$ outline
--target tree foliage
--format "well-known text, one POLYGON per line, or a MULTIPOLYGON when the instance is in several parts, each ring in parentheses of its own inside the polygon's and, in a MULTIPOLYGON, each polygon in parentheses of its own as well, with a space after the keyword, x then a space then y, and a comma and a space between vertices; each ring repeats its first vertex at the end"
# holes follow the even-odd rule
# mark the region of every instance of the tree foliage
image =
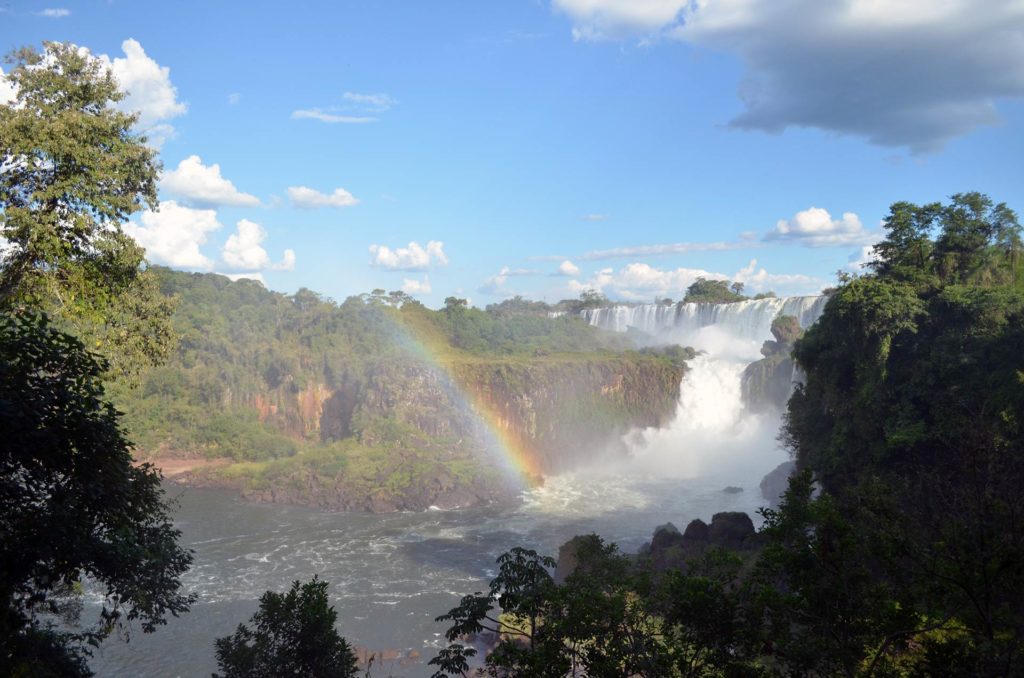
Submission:
MULTIPOLYGON (((790 401, 786 434, 800 466, 814 472, 835 512, 851 522, 870 549, 854 560, 869 568, 873 578, 889 587, 888 598, 917 620, 903 625, 908 638, 938 619, 959 632, 954 638, 966 672, 1000 675, 1018 672, 1024 629, 1024 494, 1024 440, 1021 415, 1024 405, 1024 294, 1016 268, 1020 228, 1012 211, 981 194, 956 194, 947 205, 895 203, 884 225, 888 236, 875 248, 874 274, 846 281, 834 292, 822 317, 797 344, 794 355, 808 377, 790 401)), ((874 625, 875 640, 888 638, 880 621, 874 625)), ((949 651, 950 641, 934 652, 949 651)))
POLYGON ((315 577, 309 582, 294 581, 288 592, 283 594, 267 591, 260 599, 259 609, 250 620, 251 627, 241 623, 233 635, 217 639, 215 643, 217 660, 223 678, 272 678, 290 676, 309 678, 354 678, 357 674, 356 656, 348 643, 335 629, 337 613, 329 604, 327 596, 328 583, 315 577))
MULTIPOLYGON (((534 571, 548 563, 531 552, 513 551, 502 562, 529 564, 501 572, 488 593, 471 596, 442 619, 455 622, 447 635, 452 642, 483 629, 498 633, 498 643, 479 668, 471 667, 473 648, 455 641, 433 661, 447 675, 556 676, 922 676, 945 675, 1010 676, 1024 673, 1024 298, 1019 256, 1020 228, 1012 211, 977 193, 954 195, 948 204, 893 204, 871 274, 845 277, 831 293, 822 318, 801 337, 791 321, 776 323, 777 338, 797 339, 793 355, 807 375, 789 403, 783 436, 800 468, 778 510, 764 509, 758 552, 749 561, 712 549, 678 569, 659 571, 643 559, 625 560, 593 536, 574 573, 560 585, 534 571), (506 601, 501 592, 524 590, 506 601)), ((712 281, 715 298, 728 290, 724 281, 712 281)))
POLYGON ((727 303, 745 300, 742 283, 731 283, 726 280, 710 280, 700 277, 688 287, 683 303, 694 303, 698 302, 713 303, 727 303))
POLYGON ((137 116, 119 111, 113 105, 125 98, 111 72, 87 51, 71 44, 46 42, 41 53, 26 47, 7 58, 14 65, 7 77, 16 91, 15 101, 0 107, 0 234, 7 241, 0 262, 0 304, 7 308, 23 305, 45 310, 109 358, 116 376, 132 376, 143 366, 157 363, 166 356, 174 344, 170 326, 171 301, 160 294, 151 274, 144 269, 143 250, 120 229, 129 216, 143 207, 157 209, 156 183, 160 167, 153 150, 131 130, 137 116))
POLYGON ((0 666, 0 674, 11 675, 38 662, 78 666, 78 674, 88 675, 83 658, 88 648, 120 627, 127 634, 127 624, 137 620, 144 632, 152 632, 170 616, 187 611, 191 599, 180 593, 180 575, 188 568, 193 556, 176 544, 180 533, 173 528, 158 473, 152 467, 132 465, 131 448, 120 427, 118 414, 105 399, 100 379, 106 366, 76 339, 52 327, 44 316, 21 311, 4 316, 0 323, 0 466, 0 666), (53 624, 51 617, 66 608, 67 596, 84 584, 101 595, 105 603, 99 621, 77 632, 53 624))

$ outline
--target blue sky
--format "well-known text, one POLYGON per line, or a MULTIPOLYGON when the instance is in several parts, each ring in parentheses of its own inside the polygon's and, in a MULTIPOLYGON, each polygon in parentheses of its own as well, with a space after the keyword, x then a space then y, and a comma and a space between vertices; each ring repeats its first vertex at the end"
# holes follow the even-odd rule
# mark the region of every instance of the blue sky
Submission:
POLYGON ((680 298, 697 274, 741 279, 752 292, 814 293, 864 255, 892 201, 939 201, 958 191, 979 190, 1023 210, 1024 8, 1019 0, 777 0, 497 0, 486 2, 163 3, 110 1, 36 3, 0 1, 0 45, 5 51, 44 40, 71 41, 106 59, 131 95, 125 104, 142 111, 140 126, 159 147, 165 170, 159 214, 138 214, 127 227, 155 261, 184 269, 260 276, 267 286, 287 293, 305 286, 339 299, 375 288, 405 289, 433 307, 453 293, 481 306, 517 293, 553 301, 593 287, 623 299, 680 298))

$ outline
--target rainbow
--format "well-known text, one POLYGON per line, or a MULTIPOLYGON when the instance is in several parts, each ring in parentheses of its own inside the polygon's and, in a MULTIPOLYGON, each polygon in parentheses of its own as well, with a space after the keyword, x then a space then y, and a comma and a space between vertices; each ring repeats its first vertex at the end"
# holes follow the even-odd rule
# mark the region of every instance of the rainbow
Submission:
POLYGON ((391 322, 397 343, 411 355, 425 362, 443 377, 450 395, 459 407, 472 414, 482 426, 487 448, 497 453, 506 475, 524 487, 534 487, 542 482, 543 474, 536 455, 529 444, 513 430, 507 417, 486 397, 486 393, 477 385, 460 378, 441 356, 451 348, 441 340, 432 341, 423 335, 419 337, 405 324, 387 314, 391 322))

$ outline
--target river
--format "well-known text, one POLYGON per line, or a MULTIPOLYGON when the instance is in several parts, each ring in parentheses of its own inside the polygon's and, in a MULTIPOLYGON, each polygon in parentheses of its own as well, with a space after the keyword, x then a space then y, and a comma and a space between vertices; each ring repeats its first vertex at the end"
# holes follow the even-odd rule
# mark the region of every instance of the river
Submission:
POLYGON ((670 521, 681 529, 695 517, 708 521, 718 511, 746 511, 760 524, 755 511, 765 503, 757 486, 762 477, 787 457, 775 441, 779 419, 743 413, 738 382, 744 365, 757 358, 760 342, 770 337, 771 318, 784 311, 799 316, 805 325, 815 320, 822 304, 819 298, 733 303, 715 316, 691 304, 669 312, 659 308, 625 307, 588 318, 619 332, 632 325, 649 333, 679 331, 674 340, 708 350, 693 360, 682 384, 679 411, 669 427, 633 432, 625 438, 632 452, 627 460, 549 478, 543 486, 526 492, 519 503, 474 509, 374 515, 325 512, 309 508, 242 502, 232 491, 166 487, 181 503, 175 515, 183 544, 195 550, 195 563, 183 579, 184 589, 199 596, 190 612, 147 636, 135 628, 129 643, 110 638, 97 652, 91 665, 100 676, 209 676, 216 668, 213 639, 230 634, 257 609, 257 598, 266 590, 284 591, 295 580, 306 581, 315 574, 330 583, 329 595, 338 613, 340 632, 353 644, 374 651, 390 650, 403 658, 418 652, 421 658, 409 664, 397 658, 379 664, 373 675, 416 678, 433 673, 425 662, 444 644, 444 625, 433 621, 467 594, 482 590, 495 573, 495 558, 517 544, 555 556, 559 546, 577 534, 597 533, 631 553, 649 540, 655 527, 670 521), (742 493, 723 493, 725 486, 741 486, 742 493))

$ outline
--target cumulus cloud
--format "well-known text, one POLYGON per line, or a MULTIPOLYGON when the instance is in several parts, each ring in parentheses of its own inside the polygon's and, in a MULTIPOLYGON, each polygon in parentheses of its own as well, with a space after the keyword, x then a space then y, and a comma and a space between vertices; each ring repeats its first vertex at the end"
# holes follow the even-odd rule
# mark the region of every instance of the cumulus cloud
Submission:
POLYGON ((443 250, 443 242, 430 240, 425 248, 414 242, 410 242, 407 247, 400 247, 392 249, 384 245, 374 244, 369 247, 372 258, 372 264, 379 267, 394 270, 418 271, 427 269, 433 265, 444 266, 448 265, 448 259, 443 250))
POLYGON ((16 97, 17 93, 16 89, 13 83, 5 76, 2 68, 0 68, 0 105, 3 105, 13 101, 16 97))
POLYGON ((64 8, 49 8, 35 13, 38 16, 46 18, 58 19, 67 17, 71 15, 71 11, 64 8))
POLYGON ((242 218, 236 225, 236 232, 229 236, 222 250, 222 259, 229 267, 242 270, 257 271, 267 269, 292 271, 295 265, 295 252, 289 248, 284 251, 282 261, 277 264, 272 264, 268 253, 262 245, 267 236, 265 229, 259 224, 242 218))
MULTIPOLYGON (((177 91, 171 82, 169 68, 161 66, 146 54, 139 42, 129 38, 121 44, 126 57, 113 58, 102 54, 96 57, 104 66, 112 71, 120 87, 128 95, 116 105, 122 111, 140 114, 135 130, 146 135, 149 145, 159 149, 165 141, 173 137, 175 132, 174 128, 168 121, 184 114, 188 107, 177 99, 177 91)), ((12 83, 4 77, 0 69, 0 104, 13 100, 15 95, 15 89, 12 83)), ((84 53, 89 51, 81 47, 84 53)))
POLYGON ((185 113, 188 107, 177 99, 177 90, 171 82, 169 68, 161 66, 146 54, 140 43, 133 39, 127 39, 121 45, 126 57, 112 59, 105 54, 97 57, 111 69, 121 88, 128 94, 117 106, 124 110, 139 113, 138 127, 157 145, 174 134, 173 127, 166 122, 185 113))
POLYGON ((774 274, 767 272, 764 267, 758 268, 756 259, 752 259, 747 266, 734 274, 730 279, 744 284, 747 292, 760 292, 771 290, 783 293, 806 293, 820 290, 826 283, 822 279, 801 274, 774 274))
POLYGON ((159 211, 144 211, 139 218, 141 225, 130 221, 124 225, 124 231, 146 249, 148 259, 156 263, 163 263, 173 267, 194 270, 213 270, 213 261, 201 253, 200 247, 206 243, 210 233, 222 228, 215 211, 208 209, 195 209, 179 205, 173 199, 161 203, 159 211))
POLYGON ((574 264, 569 260, 564 260, 559 264, 556 274, 557 275, 572 277, 578 276, 580 272, 580 268, 574 264))
POLYGON ((346 190, 342 188, 337 188, 330 194, 325 194, 311 188, 303 186, 288 187, 287 192, 292 205, 297 207, 307 209, 327 207, 346 207, 358 204, 359 200, 346 190))
POLYGON ((765 234, 764 239, 768 241, 793 242, 812 247, 837 246, 865 243, 874 239, 876 234, 866 231, 858 216, 851 212, 845 212, 840 219, 834 219, 826 209, 813 207, 796 213, 794 217, 788 220, 782 219, 777 222, 775 229, 765 234))
POLYGON ((409 279, 403 279, 403 285, 401 286, 401 290, 406 293, 412 295, 417 295, 430 294, 432 290, 431 284, 428 276, 425 275, 423 280, 409 279))
POLYGON ((570 280, 568 284, 569 290, 574 293, 590 290, 600 291, 612 297, 635 301, 649 301, 657 297, 683 298, 687 288, 699 278, 744 282, 750 292, 758 292, 772 289, 784 293, 803 293, 816 291, 824 287, 824 281, 808 276, 796 274, 771 274, 762 267, 758 269, 756 260, 752 260, 749 264, 732 275, 693 268, 660 269, 641 262, 631 263, 618 270, 611 268, 603 268, 588 280, 570 280))
POLYGON ((845 269, 851 272, 858 273, 866 271, 871 263, 876 260, 873 244, 862 246, 848 257, 848 262, 845 269))
POLYGON ((572 33, 574 40, 593 40, 616 39, 638 34, 651 34, 674 22, 684 8, 689 4, 688 0, 553 0, 553 7, 569 16, 574 22, 572 33))
POLYGON ((746 110, 730 122, 733 127, 777 133, 791 127, 804 127, 861 137, 877 145, 908 148, 913 154, 937 151, 949 140, 998 121, 997 100, 1024 96, 1024 8, 1018 0, 889 0, 847 0, 843 2, 800 0, 761 2, 750 0, 553 0, 554 6, 572 17, 575 39, 617 38, 655 34, 737 55, 746 67, 738 93, 746 110))
POLYGON ((219 164, 205 166, 199 156, 193 154, 180 162, 177 168, 165 174, 161 182, 161 187, 193 204, 201 206, 257 206, 261 203, 257 197, 237 190, 233 183, 222 177, 219 164))

